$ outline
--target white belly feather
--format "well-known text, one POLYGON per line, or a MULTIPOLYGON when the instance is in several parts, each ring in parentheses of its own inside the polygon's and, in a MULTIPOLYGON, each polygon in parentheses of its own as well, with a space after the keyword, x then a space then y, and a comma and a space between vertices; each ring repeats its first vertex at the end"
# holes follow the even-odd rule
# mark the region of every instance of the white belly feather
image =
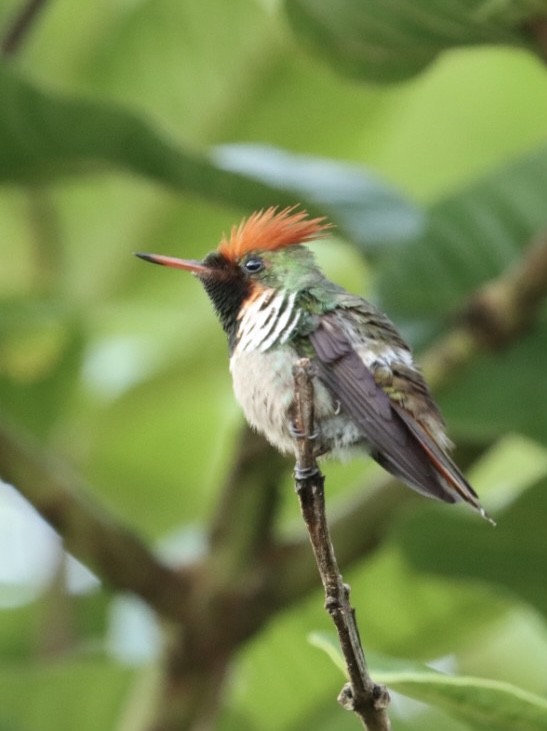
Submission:
MULTIPOLYGON (((302 313, 295 305, 296 294, 266 289, 259 292, 247 305, 240 315, 237 344, 231 356, 230 366, 235 394, 250 425, 260 432, 282 453, 294 453, 294 440, 290 432, 294 394, 294 385, 292 369, 299 356, 292 346, 287 342, 298 327, 302 313)), ((351 446, 357 443, 364 444, 360 430, 348 417, 340 414, 340 404, 335 402, 320 380, 314 377, 314 407, 317 436, 316 441, 318 453, 332 452, 341 459, 348 455, 343 453, 351 446)))
MULTIPOLYGON (((294 453, 294 441, 290 433, 291 409, 294 398, 294 385, 292 368, 299 356, 290 345, 275 347, 267 352, 242 350, 237 347, 230 360, 230 367, 235 395, 241 406, 250 425, 261 433, 278 449, 284 453, 294 453)), ((318 379, 314 377, 314 404, 316 424, 321 426, 317 442, 339 458, 345 458, 347 448, 358 443, 364 444, 360 430, 344 416, 339 414, 340 405, 334 402, 326 388, 318 379)))

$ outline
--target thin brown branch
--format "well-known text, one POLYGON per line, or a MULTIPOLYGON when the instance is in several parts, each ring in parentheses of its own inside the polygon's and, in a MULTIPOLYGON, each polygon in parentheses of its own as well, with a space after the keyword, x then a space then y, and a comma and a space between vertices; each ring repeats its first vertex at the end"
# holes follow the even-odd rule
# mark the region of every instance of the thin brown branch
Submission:
POLYGON ((508 347, 533 325, 547 294, 547 231, 537 236, 525 250, 521 258, 498 277, 480 287, 469 299, 455 318, 455 325, 447 335, 432 345, 420 359, 424 373, 431 387, 435 390, 442 388, 476 356, 478 352, 508 347))
MULTIPOLYGON (((481 286, 468 300, 454 319, 456 324, 446 335, 435 342, 419 359, 426 379, 435 391, 441 390, 481 352, 510 346, 535 323, 547 295, 547 232, 541 232, 524 251, 522 258, 495 279, 481 286)), ((362 493, 340 503, 331 515, 330 528, 338 548, 338 555, 341 565, 346 567, 372 553, 384 538, 397 512, 414 506, 423 499, 410 490, 401 488, 395 479, 386 474, 375 479, 373 484, 364 485, 362 493)), ((274 606, 284 607, 303 597, 312 590, 315 584, 315 568, 309 554, 307 537, 304 535, 279 543, 271 560, 271 569, 274 580, 279 577, 273 597, 274 606)))
POLYGON ((350 588, 343 581, 331 541, 325 512, 324 479, 318 468, 314 453, 313 438, 314 428, 312 366, 309 359, 301 359, 294 365, 295 399, 294 424, 296 433, 297 459, 295 474, 296 491, 300 501, 301 509, 325 592, 325 606, 335 625, 346 664, 350 682, 343 687, 339 700, 345 709, 351 710, 359 717, 368 731, 387 731, 391 728, 386 709, 389 703, 389 695, 385 687, 375 684, 369 675, 356 622, 355 613, 349 602, 350 588))
POLYGON ((118 590, 134 592, 163 616, 182 621, 186 616, 185 599, 189 585, 183 574, 163 564, 145 545, 139 538, 118 519, 94 502, 86 489, 64 465, 43 453, 39 446, 2 424, 0 428, 0 473, 3 480, 16 486, 18 490, 62 537, 67 550, 85 563, 106 583, 118 590))
POLYGON ((47 0, 28 0, 19 8, 7 30, 0 44, 0 54, 5 57, 14 55, 21 47, 24 41, 28 36, 30 30, 47 3, 47 0))
POLYGON ((286 460, 256 433, 246 426, 242 429, 232 468, 228 471, 221 489, 216 513, 213 517, 209 534, 211 567, 217 573, 219 582, 226 586, 239 579, 242 571, 249 572, 250 562, 262 559, 264 552, 270 549, 273 538, 272 534, 277 515, 277 507, 279 499, 279 484, 286 469, 286 460))
POLYGON ((271 614, 270 587, 271 575, 265 568, 265 555, 269 554, 274 540, 273 529, 276 520, 280 478, 286 469, 286 461, 247 426, 241 432, 234 463, 226 475, 209 533, 209 551, 194 573, 194 589, 191 600, 193 609, 188 623, 173 628, 166 652, 156 716, 150 731, 177 731, 181 729, 212 728, 218 711, 224 679, 231 657, 242 642, 263 626, 265 616, 271 614))
POLYGON ((537 47, 538 54, 543 61, 547 61, 547 17, 544 15, 539 15, 527 21, 524 25, 524 30, 531 36, 537 47))
MULTIPOLYGON (((381 474, 372 482, 365 485, 350 498, 338 500, 333 506, 329 520, 332 539, 336 547, 339 564, 345 568, 372 555, 385 539, 399 511, 417 508, 422 498, 414 492, 402 486, 388 474, 381 474)), ((277 609, 287 607, 304 598, 317 587, 316 568, 309 550, 309 539, 305 533, 299 534, 279 542, 270 558, 270 570, 273 587, 271 597, 272 607, 277 609)))

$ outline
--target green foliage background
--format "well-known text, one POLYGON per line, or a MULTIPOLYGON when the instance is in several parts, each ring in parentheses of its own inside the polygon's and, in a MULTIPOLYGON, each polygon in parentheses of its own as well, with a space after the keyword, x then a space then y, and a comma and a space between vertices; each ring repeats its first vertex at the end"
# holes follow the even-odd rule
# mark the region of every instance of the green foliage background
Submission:
MULTIPOLYGON (((526 23, 547 12, 546 2, 384 2, 369 0, 205 0, 98 0, 92 3, 57 0, 46 5, 19 54, 0 65, 0 402, 5 416, 76 467, 102 501, 172 560, 188 560, 203 550, 202 528, 210 515, 242 421, 231 394, 225 340, 196 281, 144 265, 130 256, 137 250, 201 258, 230 226, 256 207, 300 201, 330 215, 338 226, 337 240, 314 247, 330 277, 380 303, 419 349, 451 325, 451 315, 477 286, 505 270, 547 223, 547 70, 526 23)), ((546 536, 543 523, 547 508, 547 322, 545 309, 534 329, 506 351, 483 355, 437 395, 456 443, 481 453, 469 476, 500 525, 495 530, 455 511, 427 503, 391 527, 378 551, 346 572, 374 670, 402 694, 393 705, 394 730, 547 729, 546 536), (420 661, 462 677, 440 682, 420 661)), ((0 571, 0 730, 136 729, 145 715, 160 649, 160 629, 148 610, 135 599, 111 594, 77 571, 6 487, 0 494, 0 522, 4 535, 0 571)), ((319 592, 280 615, 244 648, 234 663, 218 728, 334 731, 356 727, 356 720, 334 704, 342 680, 337 667, 306 638, 311 631, 330 632, 319 592)), ((354 495, 374 468, 361 462, 327 466, 328 493, 333 505, 354 495)), ((287 481, 280 529, 298 527, 298 506, 287 481)), ((0 27, 7 27, 19 2, 0 3, 0 27)))

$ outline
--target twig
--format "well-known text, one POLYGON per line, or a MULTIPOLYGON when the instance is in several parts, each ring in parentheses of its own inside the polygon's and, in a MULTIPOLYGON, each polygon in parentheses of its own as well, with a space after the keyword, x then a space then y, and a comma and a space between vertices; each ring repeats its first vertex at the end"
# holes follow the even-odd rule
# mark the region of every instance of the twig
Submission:
POLYGON ((220 497, 215 513, 212 518, 209 533, 210 554, 207 567, 216 574, 217 588, 232 586, 248 573, 253 563, 262 561, 264 553, 269 551, 273 542, 274 527, 278 513, 279 486, 286 469, 286 460, 261 437, 246 426, 241 432, 232 468, 228 470, 220 490, 220 497))
POLYGON ((296 436, 297 458, 295 473, 295 486, 325 592, 325 606, 336 627, 348 671, 349 681, 343 688, 338 698, 344 709, 354 711, 368 731, 387 731, 391 728, 386 709, 389 703, 389 695, 385 687, 375 684, 368 672, 356 622, 355 613, 349 602, 350 588, 343 581, 335 556, 326 519, 324 493, 324 478, 318 468, 314 453, 313 437, 314 429, 312 366, 309 359, 298 360, 293 369, 295 393, 294 427, 296 436))
POLYGON ((14 55, 19 49, 39 14, 46 4, 48 0, 28 0, 17 12, 13 20, 0 44, 0 54, 5 57, 14 55))
POLYGON ((532 39, 536 44, 536 50, 540 58, 545 62, 547 61, 547 20, 542 14, 538 13, 536 16, 525 22, 523 27, 524 31, 530 35, 532 39))
POLYGON ((98 576, 115 589, 134 592, 162 615, 183 622, 187 615, 187 599, 190 585, 183 573, 164 565, 128 527, 94 501, 86 489, 64 464, 43 453, 39 446, 0 423, 0 474, 5 481, 13 484, 63 538, 66 549, 89 566, 98 576))
MULTIPOLYGON (((397 515, 403 511, 416 508, 423 499, 414 492, 402 487, 391 475, 384 473, 377 475, 346 499, 340 499, 332 506, 329 516, 330 532, 336 548, 337 558, 341 566, 348 567, 371 556, 382 544, 397 515)), ((271 559, 269 567, 273 588, 270 600, 274 609, 281 609, 292 605, 309 594, 317 585, 316 567, 309 549, 309 538, 302 530, 279 542, 271 559)))
POLYGON ((431 388, 435 391, 444 386, 470 362, 479 352, 496 350, 511 346, 536 321, 547 293, 547 231, 543 230, 531 242, 523 252, 522 257, 495 278, 479 287, 456 315, 454 325, 445 336, 432 345, 420 359, 422 369, 431 388))

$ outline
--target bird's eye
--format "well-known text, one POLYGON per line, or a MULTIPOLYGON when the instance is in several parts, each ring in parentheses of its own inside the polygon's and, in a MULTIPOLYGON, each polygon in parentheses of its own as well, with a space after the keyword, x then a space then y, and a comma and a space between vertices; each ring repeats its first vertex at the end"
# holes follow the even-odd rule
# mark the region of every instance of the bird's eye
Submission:
POLYGON ((264 266, 263 260, 258 257, 251 257, 244 262, 243 266, 246 271, 250 273, 256 273, 262 270, 264 266))

